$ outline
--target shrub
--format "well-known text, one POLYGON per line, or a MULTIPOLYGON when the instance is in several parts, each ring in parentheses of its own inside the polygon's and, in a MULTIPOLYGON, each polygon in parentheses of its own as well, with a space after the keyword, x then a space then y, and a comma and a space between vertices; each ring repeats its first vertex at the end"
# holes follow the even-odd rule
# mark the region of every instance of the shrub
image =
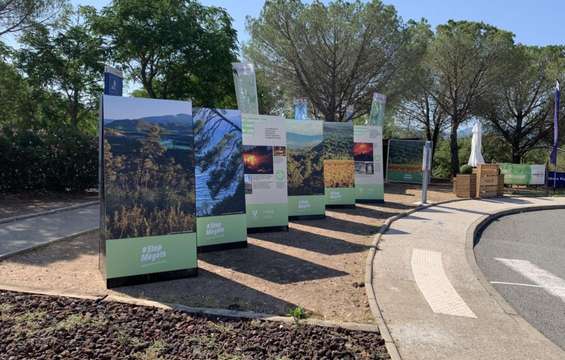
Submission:
POLYGON ((460 174, 472 174, 473 168, 472 166, 465 164, 460 167, 460 174))
POLYGON ((36 191, 82 191, 97 186, 98 160, 98 146, 97 137, 85 134, 75 129, 60 129, 49 131, 42 131, 26 130, 16 131, 5 129, 0 132, 0 191, 5 192, 36 191))

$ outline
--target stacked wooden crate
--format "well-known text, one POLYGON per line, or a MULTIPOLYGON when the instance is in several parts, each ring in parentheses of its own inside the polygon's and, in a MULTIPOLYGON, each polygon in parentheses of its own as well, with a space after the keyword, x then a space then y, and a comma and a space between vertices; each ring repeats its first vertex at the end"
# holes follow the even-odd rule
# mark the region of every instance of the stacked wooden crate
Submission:
POLYGON ((499 174, 498 177, 497 196, 503 196, 504 192, 504 174, 499 174))
POLYGON ((477 168, 476 195, 477 197, 481 198, 485 198, 496 197, 499 192, 499 166, 496 164, 480 164, 477 168))
POLYGON ((462 198, 474 198, 476 193, 477 185, 476 178, 477 180, 476 174, 458 174, 453 180, 453 191, 457 197, 462 198))

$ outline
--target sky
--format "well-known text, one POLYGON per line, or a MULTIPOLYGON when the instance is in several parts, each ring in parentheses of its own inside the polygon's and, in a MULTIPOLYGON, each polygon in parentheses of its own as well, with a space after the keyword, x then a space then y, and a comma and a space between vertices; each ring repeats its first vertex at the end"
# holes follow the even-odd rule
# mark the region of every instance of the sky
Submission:
MULTIPOLYGON (((398 13, 404 20, 426 18, 433 27, 446 22, 451 19, 458 20, 465 20, 482 21, 514 33, 516 42, 528 45, 536 45, 540 46, 565 43, 565 27, 562 20, 565 13, 565 1, 561 0, 411 0, 384 0, 385 4, 394 5, 398 13)), ((249 40, 249 36, 245 30, 245 20, 246 16, 258 17, 265 0, 200 0, 202 4, 224 7, 234 20, 234 26, 238 32, 240 42, 249 40)), ((72 0, 73 4, 92 5, 99 8, 111 2, 107 0, 72 0)))

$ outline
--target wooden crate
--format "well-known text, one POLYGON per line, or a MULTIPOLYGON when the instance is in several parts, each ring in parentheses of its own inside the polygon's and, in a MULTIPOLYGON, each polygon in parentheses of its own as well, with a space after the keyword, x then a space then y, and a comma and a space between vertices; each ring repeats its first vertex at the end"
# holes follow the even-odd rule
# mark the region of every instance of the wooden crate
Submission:
POLYGON ((499 180, 500 176, 499 166, 496 164, 480 164, 477 168, 476 192, 476 196, 480 198, 487 198, 494 197, 498 196, 499 192, 499 180))
POLYGON ((503 196, 504 192, 504 174, 500 174, 498 177, 497 196, 503 196))
POLYGON ((454 178, 453 185, 453 191, 457 197, 464 198, 476 198, 476 174, 459 174, 454 178))

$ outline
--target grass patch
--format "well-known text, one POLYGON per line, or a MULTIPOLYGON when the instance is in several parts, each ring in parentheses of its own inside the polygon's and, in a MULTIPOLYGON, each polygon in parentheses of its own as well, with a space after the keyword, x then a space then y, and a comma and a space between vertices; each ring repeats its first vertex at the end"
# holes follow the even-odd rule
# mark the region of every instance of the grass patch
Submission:
POLYGON ((166 344, 164 341, 160 340, 156 340, 142 353, 137 353, 133 356, 139 360, 159 360, 163 358, 161 356, 166 348, 166 344))
POLYGON ((211 328, 215 329, 222 333, 233 333, 234 330, 232 326, 228 324, 217 323, 210 321, 208 321, 207 325, 211 328))
POLYGON ((94 317, 89 314, 84 315, 82 314, 73 314, 58 322, 54 327, 55 330, 63 330, 70 331, 77 328, 82 327, 103 327, 107 322, 99 317, 94 317))

